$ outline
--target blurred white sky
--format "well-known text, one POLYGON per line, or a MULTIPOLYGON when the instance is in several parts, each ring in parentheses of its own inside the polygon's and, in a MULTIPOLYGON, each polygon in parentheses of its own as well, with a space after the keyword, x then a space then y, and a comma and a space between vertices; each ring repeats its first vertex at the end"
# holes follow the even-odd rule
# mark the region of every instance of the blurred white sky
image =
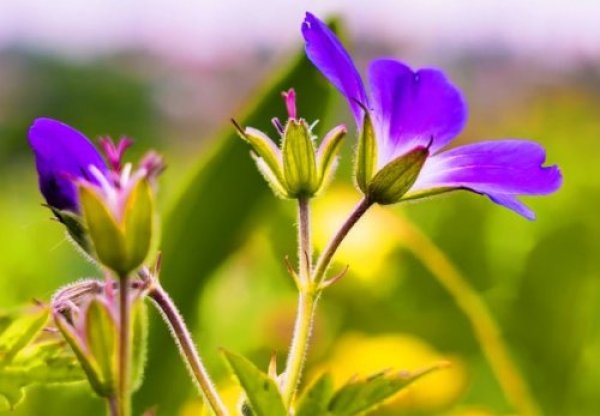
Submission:
POLYGON ((447 48, 458 49, 492 44, 527 54, 538 54, 551 60, 575 57, 600 57, 600 0, 337 0, 328 1, 268 0, 25 0, 0 0, 0 48, 14 43, 56 50, 67 53, 95 53, 128 46, 143 47, 160 52, 197 59, 210 59, 227 51, 244 50, 263 45, 272 48, 283 48, 300 41, 299 27, 304 11, 309 10, 323 17, 334 12, 346 18, 352 36, 366 36, 377 31, 381 35, 426 49, 447 48))

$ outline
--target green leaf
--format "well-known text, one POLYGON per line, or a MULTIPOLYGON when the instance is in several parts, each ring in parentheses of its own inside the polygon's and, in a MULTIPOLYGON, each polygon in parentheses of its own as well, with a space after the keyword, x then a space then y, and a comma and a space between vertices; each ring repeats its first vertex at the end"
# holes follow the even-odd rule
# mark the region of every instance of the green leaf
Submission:
POLYGON ((418 147, 407 153, 397 158, 390 162, 377 172, 369 184, 367 196, 374 202, 384 205, 398 202, 402 197, 410 188, 414 184, 429 153, 428 149, 424 147, 418 147))
POLYGON ((137 182, 135 186, 131 191, 125 207, 124 228, 125 245, 127 256, 127 261, 125 267, 128 272, 133 270, 140 266, 150 251, 153 230, 154 201, 151 187, 147 180, 143 179, 137 182))
MULTIPOLYGON (((248 148, 240 142, 234 128, 224 123, 223 132, 212 140, 213 146, 209 152, 199 155, 198 161, 190 176, 183 181, 177 197, 164 217, 162 238, 163 264, 161 276, 164 287, 175 301, 190 327, 194 328, 197 321, 197 302, 201 291, 212 274, 245 240, 251 229, 248 225, 263 199, 272 195, 248 154, 248 148)), ((264 131, 272 128, 270 121, 275 115, 286 120, 287 114, 281 99, 281 91, 294 87, 298 93, 297 101, 303 117, 309 120, 325 119, 334 91, 324 80, 322 76, 304 56, 304 52, 299 50, 296 59, 267 81, 249 103, 244 116, 239 118, 240 125, 256 127, 264 131)), ((134 398, 138 408, 147 408, 157 403, 166 409, 180 408, 190 394, 190 383, 167 331, 157 324, 155 330, 150 332, 149 366, 146 371, 144 384, 134 398), (163 388, 164 380, 169 380, 170 389, 163 388)), ((220 364, 215 355, 206 354, 206 364, 210 368, 220 364)))
MULTIPOLYGON (((25 395, 24 388, 34 383, 61 383, 79 381, 83 380, 84 376, 76 359, 69 350, 65 342, 61 339, 55 339, 55 335, 42 332, 47 322, 49 311, 46 307, 33 313, 0 315, 0 352, 2 356, 2 363, 0 367, 0 396, 6 400, 5 405, 12 409, 20 403, 25 395)), ((3 410, 3 403, 0 399, 0 410, 3 410)))
POLYGON ((225 356, 246 394, 252 410, 256 416, 287 416, 287 412, 284 405, 280 392, 274 380, 260 370, 252 363, 242 356, 230 352, 224 351, 225 356))
POLYGON ((355 166, 355 174, 356 182, 360 189, 366 194, 368 193, 369 184, 372 178, 377 162, 377 146, 375 134, 372 122, 369 114, 366 110, 362 127, 359 136, 355 166))
POLYGON ((332 376, 327 373, 320 377, 317 381, 304 392, 298 401, 295 416, 308 416, 321 415, 323 416, 328 414, 328 407, 334 392, 334 388, 332 376))
POLYGON ((283 166, 285 179, 285 185, 288 192, 292 197, 311 196, 317 191, 319 182, 317 172, 317 168, 315 154, 315 147, 313 141, 312 134, 305 120, 301 119, 300 120, 290 119, 286 125, 282 147, 283 166))
POLYGON ((331 415, 340 416, 347 416, 363 414, 368 412, 380 406, 385 401, 393 396, 420 378, 447 365, 445 363, 432 366, 423 370, 414 373, 385 371, 373 375, 365 379, 351 380, 335 393, 329 404, 328 408, 331 415))
POLYGON ((0 368, 10 363, 20 351, 36 337, 45 325, 48 319, 49 311, 46 307, 32 314, 26 314, 15 319, 0 333, 0 368))

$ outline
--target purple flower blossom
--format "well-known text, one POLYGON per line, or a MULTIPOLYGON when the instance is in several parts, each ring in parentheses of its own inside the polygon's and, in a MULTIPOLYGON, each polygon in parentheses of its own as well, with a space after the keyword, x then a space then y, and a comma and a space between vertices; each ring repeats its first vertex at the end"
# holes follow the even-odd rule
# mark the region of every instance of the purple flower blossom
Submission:
POLYGON ((415 71, 403 63, 389 59, 376 59, 369 65, 368 76, 371 95, 367 94, 361 78, 350 56, 333 32, 322 21, 307 12, 302 28, 308 57, 323 74, 347 99, 357 124, 362 130, 367 109, 373 124, 377 146, 376 173, 392 161, 417 148, 427 148, 428 156, 413 185, 402 199, 412 199, 458 189, 465 189, 488 196, 494 202, 510 209, 530 219, 534 219, 535 214, 516 197, 523 195, 544 195, 558 190, 562 182, 560 170, 556 166, 544 167, 545 151, 538 143, 522 140, 501 140, 476 143, 442 151, 463 129, 467 115, 465 100, 459 90, 450 82, 442 71, 435 69, 422 69, 415 71))
POLYGON ((47 118, 40 118, 35 120, 29 131, 29 143, 34 152, 40 189, 49 206, 55 209, 69 211, 77 214, 80 210, 77 189, 77 185, 90 185, 101 195, 118 219, 122 216, 124 205, 130 190, 141 178, 147 178, 152 181, 164 168, 162 158, 151 151, 142 161, 138 169, 133 172, 131 163, 122 164, 123 154, 132 143, 131 139, 123 138, 116 145, 108 138, 101 138, 100 144, 110 165, 106 163, 102 155, 84 134, 59 121, 47 118))
POLYGON ((35 160, 38 173, 40 190, 49 205, 55 209, 79 212, 79 206, 75 184, 76 180, 84 180, 98 185, 98 179, 89 171, 92 166, 103 175, 107 175, 108 168, 100 153, 82 133, 63 123, 47 118, 39 118, 34 121, 29 131, 29 143, 35 155, 35 160))

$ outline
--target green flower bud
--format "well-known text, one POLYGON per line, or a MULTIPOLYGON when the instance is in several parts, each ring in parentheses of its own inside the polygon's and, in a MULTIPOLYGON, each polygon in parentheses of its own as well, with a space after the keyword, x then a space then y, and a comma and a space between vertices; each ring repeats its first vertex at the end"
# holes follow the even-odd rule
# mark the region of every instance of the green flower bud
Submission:
POLYGON ((337 154, 346 131, 345 126, 338 126, 331 130, 323 139, 318 149, 314 146, 316 138, 312 133, 311 128, 305 120, 296 116, 295 94, 292 89, 283 94, 288 111, 289 118, 284 128, 277 118, 272 120, 281 136, 281 150, 265 133, 250 127, 244 129, 234 122, 238 134, 252 147, 253 155, 259 170, 277 195, 284 198, 309 198, 315 196, 327 185, 335 170, 337 154))
POLYGON ((89 238, 92 243, 95 256, 101 263, 115 272, 118 276, 123 277, 140 266, 150 250, 153 227, 154 208, 153 197, 150 185, 146 179, 141 179, 134 184, 126 198, 125 203, 116 209, 109 205, 110 201, 100 195, 93 186, 83 184, 79 186, 79 195, 82 212, 82 216, 88 232, 89 238))
POLYGON ((286 183, 286 189, 291 198, 311 197, 318 191, 320 180, 318 176, 314 142, 310 129, 305 120, 290 119, 287 123, 283 136, 282 150, 283 160, 283 170, 286 183))

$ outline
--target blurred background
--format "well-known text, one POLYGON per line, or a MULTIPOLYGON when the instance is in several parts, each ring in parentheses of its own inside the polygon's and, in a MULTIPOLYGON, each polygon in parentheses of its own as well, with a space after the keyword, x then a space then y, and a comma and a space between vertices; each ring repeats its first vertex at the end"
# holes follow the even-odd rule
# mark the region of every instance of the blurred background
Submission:
MULTIPOLYGON (((566 180, 556 195, 527 200, 539 217, 531 223, 475 194, 457 193, 415 204, 374 209, 341 248, 335 268, 350 264, 349 274, 322 298, 308 362, 307 383, 322 371, 332 370, 338 382, 386 368, 415 370, 443 359, 454 365, 423 380, 376 414, 383 415, 515 415, 465 314, 440 281, 421 241, 425 234, 488 306, 516 363, 545 415, 600 415, 600 215, 600 24, 600 3, 595 0, 473 0, 284 2, 269 0, 244 1, 86 0, 1 0, 0 13, 0 310, 9 310, 34 299, 48 300, 57 288, 81 277, 99 274, 78 255, 42 204, 26 136, 29 124, 37 116, 57 117, 92 137, 129 135, 136 140, 132 161, 150 147, 165 154, 169 167, 161 180, 163 283, 183 312, 220 387, 234 403, 238 393, 218 351, 219 346, 246 354, 264 369, 274 350, 283 366, 295 313, 295 288, 283 265, 284 255, 295 255, 295 204, 274 198, 251 163, 247 146, 232 134, 231 117, 274 134, 268 120, 285 114, 278 92, 293 85, 299 95, 299 112, 309 120, 320 119, 321 132, 343 121, 353 126, 344 102, 302 57, 299 27, 305 10, 335 19, 362 70, 375 56, 394 56, 415 66, 441 66, 464 91, 469 103, 470 122, 456 143, 505 137, 530 138, 547 147, 549 163, 560 165, 566 180)), ((195 415, 202 407, 158 315, 152 310, 148 368, 144 385, 135 397, 136 413, 157 405, 159 415, 195 415)), ((350 180, 354 135, 349 135, 335 181, 328 192, 314 203, 315 247, 320 250, 359 197, 350 180)), ((103 405, 84 384, 66 387, 36 386, 28 389, 26 401, 12 415, 103 415, 103 405)))

